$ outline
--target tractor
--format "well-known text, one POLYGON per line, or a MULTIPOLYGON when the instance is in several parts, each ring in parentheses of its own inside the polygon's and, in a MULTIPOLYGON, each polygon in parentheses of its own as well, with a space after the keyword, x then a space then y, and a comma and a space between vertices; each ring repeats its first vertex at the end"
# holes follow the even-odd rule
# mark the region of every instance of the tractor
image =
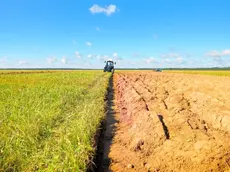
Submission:
POLYGON ((115 62, 111 59, 108 60, 104 62, 106 63, 106 64, 104 68, 104 72, 110 72, 114 73, 115 69, 114 70, 114 65, 117 63, 115 62))
POLYGON ((162 70, 158 68, 157 69, 153 69, 153 71, 158 72, 162 72, 162 70))

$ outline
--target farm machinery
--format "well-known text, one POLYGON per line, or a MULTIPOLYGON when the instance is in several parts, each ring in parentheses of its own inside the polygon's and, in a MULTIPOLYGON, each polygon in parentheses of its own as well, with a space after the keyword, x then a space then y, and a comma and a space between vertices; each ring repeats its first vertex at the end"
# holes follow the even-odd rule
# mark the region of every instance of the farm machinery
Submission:
POLYGON ((153 71, 158 72, 162 72, 162 70, 158 68, 157 69, 153 69, 153 71))
POLYGON ((117 63, 115 62, 111 59, 108 60, 104 62, 106 63, 104 68, 104 72, 110 72, 114 73, 115 69, 114 70, 114 65, 117 63))

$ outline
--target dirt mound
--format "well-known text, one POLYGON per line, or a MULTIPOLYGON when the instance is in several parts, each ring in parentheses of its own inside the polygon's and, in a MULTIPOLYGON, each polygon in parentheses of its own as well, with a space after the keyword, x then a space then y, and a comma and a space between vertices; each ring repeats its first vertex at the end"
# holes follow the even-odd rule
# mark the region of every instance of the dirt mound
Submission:
POLYGON ((119 121, 116 132, 110 151, 109 156, 111 160, 110 169, 113 171, 193 171, 230 171, 230 99, 229 101, 230 94, 229 90, 230 78, 194 75, 145 72, 138 72, 124 73, 115 74, 114 81, 116 104, 119 121))

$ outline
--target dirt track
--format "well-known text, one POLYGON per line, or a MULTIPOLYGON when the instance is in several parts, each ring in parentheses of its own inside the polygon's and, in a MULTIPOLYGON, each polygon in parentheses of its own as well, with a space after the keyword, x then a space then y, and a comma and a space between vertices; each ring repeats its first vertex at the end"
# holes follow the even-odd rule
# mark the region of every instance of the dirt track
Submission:
POLYGON ((150 72, 126 72, 116 73, 114 77, 115 100, 116 112, 115 117, 119 122, 116 123, 116 130, 109 153, 110 163, 110 170, 115 171, 138 171, 138 172, 151 171, 230 171, 230 78, 226 77, 218 77, 198 75, 174 74, 150 72))

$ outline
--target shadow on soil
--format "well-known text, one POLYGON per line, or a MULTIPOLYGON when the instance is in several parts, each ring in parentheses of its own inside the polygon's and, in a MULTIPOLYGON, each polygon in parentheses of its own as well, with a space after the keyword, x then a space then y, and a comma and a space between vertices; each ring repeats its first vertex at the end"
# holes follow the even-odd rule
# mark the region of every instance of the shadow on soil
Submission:
POLYGON ((165 124, 163 116, 158 114, 159 115, 157 115, 162 125, 166 139, 169 139, 170 137, 168 129, 166 125, 165 124))
POLYGON ((106 113, 105 120, 102 122, 101 129, 98 142, 96 156, 94 162, 95 163, 93 168, 89 169, 88 172, 110 172, 109 167, 111 161, 108 155, 109 155, 110 149, 113 139, 116 130, 116 126, 115 124, 119 121, 115 120, 114 100, 114 96, 113 79, 113 75, 112 75, 109 80, 109 85, 107 91, 107 96, 105 97, 106 105, 105 109, 106 113))

